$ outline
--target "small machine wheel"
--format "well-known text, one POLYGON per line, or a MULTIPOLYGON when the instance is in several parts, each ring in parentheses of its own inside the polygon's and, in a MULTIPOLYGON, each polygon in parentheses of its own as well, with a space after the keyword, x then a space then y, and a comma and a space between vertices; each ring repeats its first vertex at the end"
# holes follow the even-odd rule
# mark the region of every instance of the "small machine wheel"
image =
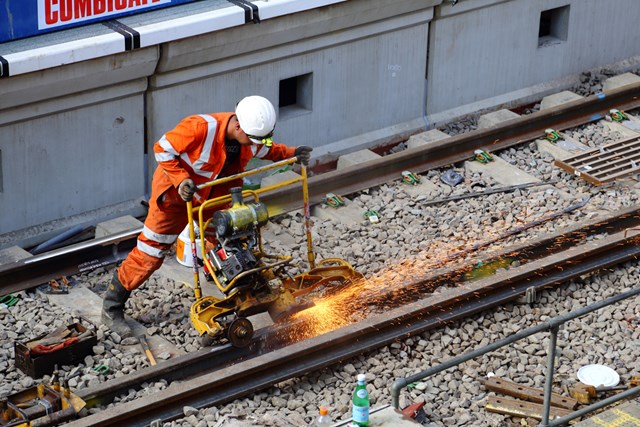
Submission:
POLYGON ((247 346, 251 341, 254 332, 253 327, 251 323, 248 319, 244 318, 237 318, 231 322, 227 330, 227 337, 233 346, 241 348, 247 346))

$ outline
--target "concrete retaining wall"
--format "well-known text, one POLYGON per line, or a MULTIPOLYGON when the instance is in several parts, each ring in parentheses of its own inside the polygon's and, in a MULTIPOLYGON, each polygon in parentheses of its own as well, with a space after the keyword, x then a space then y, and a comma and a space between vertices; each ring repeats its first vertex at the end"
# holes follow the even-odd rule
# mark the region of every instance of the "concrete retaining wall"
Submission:
MULTIPOLYGON (((428 113, 435 117, 447 117, 443 112, 456 109, 456 115, 519 99, 540 99, 543 92, 558 91, 558 85, 543 85, 596 67, 614 63, 640 54, 640 27, 636 22, 640 12, 640 3, 634 0, 623 0, 612 3, 605 0, 476 0, 462 0, 453 7, 449 1, 439 7, 431 29, 428 74, 428 113), (556 9, 556 15, 551 10, 551 18, 561 22, 565 17, 560 9, 565 7, 567 13, 566 34, 550 35, 541 39, 539 35, 541 15, 544 10, 556 9)), ((576 78, 569 78, 557 84, 569 85, 576 82, 576 78)))
MULTIPOLYGON (((640 11, 640 4, 634 0, 620 0, 613 5, 606 0, 460 0, 456 5, 440 0, 350 0, 296 13, 268 17, 259 24, 226 23, 224 29, 165 42, 170 34, 158 23, 135 26, 139 16, 122 22, 141 30, 141 48, 86 60, 92 50, 84 46, 81 62, 74 62, 73 52, 56 52, 55 60, 67 65, 49 66, 37 56, 50 48, 42 47, 33 55, 20 56, 20 44, 11 46, 9 66, 23 74, 0 78, 0 248, 17 243, 29 244, 79 223, 90 223, 119 215, 144 213, 140 201, 146 196, 155 162, 144 154, 160 136, 189 114, 231 110, 243 95, 260 94, 279 104, 279 85, 286 79, 297 77, 301 83, 298 104, 280 108, 276 139, 291 145, 312 145, 315 156, 329 157, 409 136, 440 120, 529 97, 538 99, 557 88, 548 81, 573 82, 578 72, 638 55, 640 28, 632 21, 640 11), (540 47, 539 29, 542 10, 568 6, 565 40, 552 40, 540 47), (156 38, 160 45, 149 45, 156 38), (38 224, 37 232, 28 229, 38 224)), ((89 31, 109 49, 118 49, 116 40, 104 28, 89 31)), ((279 0, 264 5, 271 14, 287 2, 279 0)), ((82 43, 65 33, 61 36, 70 46, 82 43)), ((233 5, 217 2, 215 13, 233 5)), ((208 2, 196 2, 192 7, 204 8, 208 2)), ((192 28, 180 20, 183 31, 192 28)), ((233 12, 234 20, 245 15, 233 12)), ((0 43, 0 56, 6 55, 0 43)))

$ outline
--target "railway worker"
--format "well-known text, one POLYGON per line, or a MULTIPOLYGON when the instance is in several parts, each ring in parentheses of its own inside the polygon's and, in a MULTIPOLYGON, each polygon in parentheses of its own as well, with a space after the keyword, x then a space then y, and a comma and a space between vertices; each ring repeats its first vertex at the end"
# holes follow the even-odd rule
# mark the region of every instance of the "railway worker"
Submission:
POLYGON ((306 165, 310 158, 311 148, 306 146, 292 147, 273 143, 272 136, 277 121, 274 106, 265 98, 258 96, 249 96, 239 102, 234 113, 230 112, 196 115, 185 118, 172 130, 163 135, 154 145, 155 158, 158 164, 152 180, 152 188, 148 214, 136 246, 116 270, 104 297, 102 316, 103 323, 124 338, 133 336, 132 331, 125 321, 123 310, 131 292, 143 284, 162 264, 164 257, 188 222, 185 202, 192 200, 195 207, 207 199, 228 194, 231 187, 243 185, 240 179, 223 185, 197 190, 197 185, 219 178, 242 172, 252 157, 278 161, 297 156, 299 161, 306 165))

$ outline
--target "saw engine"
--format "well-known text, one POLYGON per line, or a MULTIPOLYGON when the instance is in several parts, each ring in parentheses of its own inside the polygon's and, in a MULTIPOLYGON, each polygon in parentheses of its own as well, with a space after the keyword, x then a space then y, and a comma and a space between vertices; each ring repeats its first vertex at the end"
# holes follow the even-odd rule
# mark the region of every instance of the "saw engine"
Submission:
MULTIPOLYGON (((269 218, 266 205, 261 202, 244 204, 242 193, 240 188, 231 189, 232 205, 229 209, 216 212, 213 217, 213 223, 217 241, 215 248, 207 253, 208 259, 215 268, 217 278, 222 284, 227 284, 244 272, 250 272, 257 268, 259 264, 254 252, 259 251, 259 228, 265 225, 269 218)), ((243 277, 236 286, 251 284, 257 277, 255 272, 243 277)))
MULTIPOLYGON (((205 279, 214 283, 224 297, 203 296, 200 286, 197 262, 194 266, 194 292, 196 299, 190 310, 190 318, 201 339, 202 345, 209 345, 219 338, 227 338, 232 345, 242 347, 249 344, 253 335, 253 326, 247 317, 267 311, 274 322, 282 321, 294 313, 309 308, 312 304, 299 298, 317 288, 327 285, 344 285, 363 276, 342 259, 330 258, 316 263, 312 248, 308 209, 306 205, 306 221, 308 258, 311 269, 307 272, 293 276, 287 270, 291 267, 292 257, 265 253, 262 242, 261 229, 270 220, 267 206, 259 200, 257 192, 232 187, 230 196, 225 196, 207 201, 197 208, 191 207, 191 202, 187 202, 189 216, 192 253, 196 253, 193 221, 194 213, 198 213, 198 225, 201 230, 212 230, 216 241, 209 250, 205 250, 205 239, 201 239, 205 279), (232 205, 226 209, 218 210, 210 218, 204 219, 205 209, 228 204, 232 205), (246 202, 249 197, 254 200, 246 202)), ((203 187, 262 171, 265 167, 252 171, 204 184, 203 187)), ((302 177, 284 185, 302 181, 306 204, 308 199, 306 191, 306 171, 304 167, 302 177)), ((291 164, 296 158, 292 158, 273 165, 291 164)), ((284 184, 276 184, 260 191, 267 191, 271 188, 279 188, 284 184)))

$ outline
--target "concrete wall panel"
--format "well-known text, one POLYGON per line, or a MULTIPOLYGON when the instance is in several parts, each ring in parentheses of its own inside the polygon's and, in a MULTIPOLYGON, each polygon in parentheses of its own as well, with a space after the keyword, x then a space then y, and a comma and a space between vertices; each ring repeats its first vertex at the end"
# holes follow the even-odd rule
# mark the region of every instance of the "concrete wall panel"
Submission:
MULTIPOLYGON (((313 102, 311 111, 303 111, 280 119, 275 132, 276 139, 291 145, 309 145, 315 147, 417 118, 422 115, 427 29, 425 14, 422 23, 394 31, 385 32, 326 48, 202 79, 193 80, 186 78, 186 83, 150 90, 148 106, 150 114, 149 133, 151 144, 186 116, 203 112, 232 111, 236 103, 241 97, 252 94, 260 94, 270 99, 277 106, 279 102, 279 81, 313 72, 313 102)), ((187 78, 186 70, 180 73, 187 78)), ((156 167, 152 160, 151 171, 156 167)), ((263 55, 270 56, 267 50, 263 55)))
POLYGON ((3 187, 0 193, 0 234, 70 216, 138 197, 144 192, 144 175, 143 96, 140 94, 57 113, 0 127, 0 147, 2 162, 1 168, 3 187))
MULTIPOLYGON (((386 20, 406 14, 408 19, 414 13, 432 12, 432 8, 440 4, 443 0, 376 0, 352 1, 264 21, 257 25, 250 25, 176 41, 163 45, 163 54, 158 67, 158 74, 183 68, 196 66, 213 61, 217 62, 238 56, 271 49, 277 46, 295 44, 302 40, 320 37, 330 34, 334 37, 344 30, 350 30, 363 25, 386 20)), ((325 40, 326 45, 334 44, 331 40, 325 40)))
POLYGON ((515 0, 503 2, 473 1, 468 0, 459 2, 466 7, 459 9, 447 3, 442 5, 432 25, 430 49, 428 113, 432 114, 528 87, 592 68, 616 62, 640 53, 640 28, 637 24, 638 4, 637 0, 622 0, 614 3, 604 0, 515 0), (570 5, 570 10, 567 40, 538 48, 538 35, 541 10, 570 5))

